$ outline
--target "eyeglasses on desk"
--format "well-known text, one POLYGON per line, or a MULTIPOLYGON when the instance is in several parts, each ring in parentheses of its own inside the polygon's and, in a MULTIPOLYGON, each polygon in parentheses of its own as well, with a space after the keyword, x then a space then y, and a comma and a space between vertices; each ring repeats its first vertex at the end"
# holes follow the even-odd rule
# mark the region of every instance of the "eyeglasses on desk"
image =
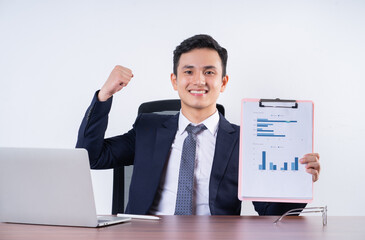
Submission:
POLYGON ((302 208, 298 208, 290 210, 285 213, 278 218, 274 221, 274 224, 276 224, 280 221, 286 216, 298 214, 309 213, 322 213, 322 220, 323 226, 326 226, 327 224, 327 206, 323 206, 325 207, 316 207, 302 208))

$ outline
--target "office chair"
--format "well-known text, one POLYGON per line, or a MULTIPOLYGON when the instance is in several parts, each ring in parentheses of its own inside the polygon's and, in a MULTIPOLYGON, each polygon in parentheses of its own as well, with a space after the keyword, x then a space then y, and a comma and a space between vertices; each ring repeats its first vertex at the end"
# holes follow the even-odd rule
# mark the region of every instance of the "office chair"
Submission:
MULTIPOLYGON (((125 167, 114 168, 113 177, 113 189, 112 210, 112 214, 124 213, 125 206, 125 202, 124 200, 126 193, 129 189, 128 186, 125 190, 124 184, 125 186, 125 167)), ((170 100, 163 100, 147 102, 141 104, 138 110, 138 115, 142 113, 151 113, 173 115, 180 111, 181 105, 180 99, 172 99, 170 100)), ((225 112, 223 105, 217 103, 217 108, 220 113, 224 116, 225 112)), ((126 169, 132 171, 131 167, 130 169, 126 169)))

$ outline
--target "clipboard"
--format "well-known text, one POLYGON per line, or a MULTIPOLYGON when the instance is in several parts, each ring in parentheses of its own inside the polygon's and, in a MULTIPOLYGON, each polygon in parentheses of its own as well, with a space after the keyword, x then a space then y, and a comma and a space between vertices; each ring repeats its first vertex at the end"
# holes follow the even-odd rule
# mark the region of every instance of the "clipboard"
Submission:
POLYGON ((312 176, 305 171, 305 166, 299 163, 299 159, 303 157, 305 154, 313 152, 314 103, 311 101, 286 100, 278 99, 242 99, 241 108, 240 146, 239 161, 239 173, 238 196, 240 200, 260 201, 269 202, 289 202, 308 203, 313 201, 313 187, 312 176))

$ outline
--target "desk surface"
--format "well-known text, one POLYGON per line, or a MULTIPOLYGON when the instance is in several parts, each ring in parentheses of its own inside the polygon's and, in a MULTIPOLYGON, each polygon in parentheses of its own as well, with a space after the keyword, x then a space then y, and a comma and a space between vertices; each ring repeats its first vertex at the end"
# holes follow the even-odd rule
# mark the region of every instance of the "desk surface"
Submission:
POLYGON ((323 228, 321 216, 287 217, 277 224, 272 224, 276 217, 270 216, 265 217, 249 216, 162 216, 161 220, 132 220, 131 222, 100 228, 86 228, 32 225, 4 223, 0 223, 0 240, 29 239, 50 239, 54 240, 61 239, 80 239, 84 240, 97 239, 109 240, 114 239, 190 239, 188 240, 197 239, 201 240, 210 239, 263 239, 267 240, 284 239, 296 240, 307 239, 315 240, 318 239, 342 239, 350 240, 354 239, 365 240, 365 217, 328 217, 328 225, 323 228))

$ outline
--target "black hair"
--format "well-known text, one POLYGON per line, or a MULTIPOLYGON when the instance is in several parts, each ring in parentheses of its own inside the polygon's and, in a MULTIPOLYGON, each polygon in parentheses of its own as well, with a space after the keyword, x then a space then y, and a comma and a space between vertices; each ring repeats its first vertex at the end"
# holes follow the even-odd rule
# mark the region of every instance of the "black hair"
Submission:
POLYGON ((201 35, 196 35, 185 40, 179 45, 176 48, 173 53, 173 72, 176 76, 177 74, 177 70, 179 63, 179 62, 181 55, 195 49, 200 49, 205 48, 212 49, 216 51, 220 57, 222 64, 222 76, 223 78, 226 74, 226 70, 228 55, 227 50, 219 45, 217 41, 210 36, 203 34, 199 34, 201 35))

